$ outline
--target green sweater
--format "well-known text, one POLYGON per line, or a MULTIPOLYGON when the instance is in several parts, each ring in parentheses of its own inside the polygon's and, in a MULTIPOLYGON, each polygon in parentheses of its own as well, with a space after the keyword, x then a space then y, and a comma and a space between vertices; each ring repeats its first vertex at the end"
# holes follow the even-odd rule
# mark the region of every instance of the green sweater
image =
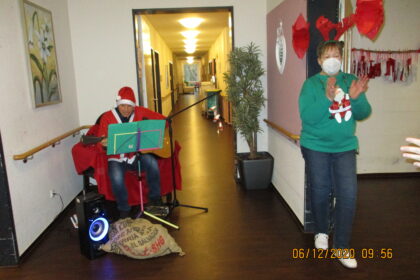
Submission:
MULTIPOLYGON (((341 122, 337 121, 330 112, 329 109, 333 102, 326 97, 325 90, 328 77, 327 75, 316 74, 305 81, 302 88, 299 99, 299 109, 302 122, 302 128, 300 141, 302 146, 309 149, 322 152, 342 152, 352 150, 358 148, 358 141, 355 135, 356 124, 356 120, 361 120, 367 118, 371 112, 371 107, 366 98, 364 93, 360 94, 357 99, 350 99, 352 116, 347 122, 343 117, 341 122)), ((352 81, 358 79, 353 75, 340 72, 336 77, 336 84, 346 93, 348 93, 352 81)))

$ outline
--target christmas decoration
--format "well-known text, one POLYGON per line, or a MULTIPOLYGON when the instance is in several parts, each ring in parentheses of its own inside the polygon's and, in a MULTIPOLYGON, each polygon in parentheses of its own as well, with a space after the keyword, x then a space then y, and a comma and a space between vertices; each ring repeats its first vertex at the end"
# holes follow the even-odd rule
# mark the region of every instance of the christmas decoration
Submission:
POLYGON ((378 34, 379 30, 382 25, 384 20, 384 16, 383 1, 381 0, 357 0, 356 5, 356 10, 355 14, 356 18, 356 25, 358 30, 360 34, 367 36, 369 39, 373 40, 376 36, 378 34))
POLYGON ((351 72, 358 76, 367 75, 370 79, 382 76, 388 81, 397 82, 411 82, 416 76, 418 58, 420 50, 392 51, 380 51, 361 49, 352 49, 352 67, 351 72))
POLYGON ((292 41, 294 50, 298 57, 298 58, 302 59, 306 52, 309 46, 309 24, 304 18, 302 14, 300 14, 292 28, 293 32, 293 37, 292 41))

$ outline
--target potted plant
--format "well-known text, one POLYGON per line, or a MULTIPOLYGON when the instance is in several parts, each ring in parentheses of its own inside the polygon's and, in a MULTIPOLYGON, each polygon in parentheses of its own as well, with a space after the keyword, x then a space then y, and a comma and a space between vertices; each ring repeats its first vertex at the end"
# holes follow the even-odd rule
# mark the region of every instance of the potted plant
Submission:
POLYGON ((224 74, 224 79, 227 85, 226 91, 232 106, 233 116, 232 122, 234 127, 246 141, 249 147, 250 153, 237 153, 237 166, 239 170, 240 180, 243 186, 248 189, 253 189, 266 188, 270 185, 271 181, 273 166, 273 158, 268 152, 258 152, 257 147, 257 135, 261 130, 259 123, 259 116, 265 103, 264 92, 261 79, 265 72, 259 57, 261 53, 258 47, 252 41, 249 45, 242 47, 233 49, 229 56, 230 70, 224 74))

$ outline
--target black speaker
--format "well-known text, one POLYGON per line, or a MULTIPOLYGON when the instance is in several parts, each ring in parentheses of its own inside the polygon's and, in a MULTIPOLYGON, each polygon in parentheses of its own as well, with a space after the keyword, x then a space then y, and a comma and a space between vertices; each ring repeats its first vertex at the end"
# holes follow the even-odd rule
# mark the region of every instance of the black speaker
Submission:
POLYGON ((76 211, 78 222, 79 238, 81 253, 91 260, 105 254, 105 252, 99 249, 100 245, 106 243, 108 240, 109 220, 108 222, 105 206, 105 201, 104 196, 93 192, 91 192, 84 195, 79 195, 76 199, 76 211))

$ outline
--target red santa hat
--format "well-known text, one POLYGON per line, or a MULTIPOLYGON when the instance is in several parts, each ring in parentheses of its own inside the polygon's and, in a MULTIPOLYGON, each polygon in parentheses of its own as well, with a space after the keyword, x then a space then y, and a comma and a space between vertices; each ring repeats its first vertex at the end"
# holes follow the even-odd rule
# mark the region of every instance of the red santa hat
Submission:
POLYGON ((125 104, 130 105, 134 107, 136 105, 135 102, 136 102, 134 92, 131 87, 124 87, 119 90, 116 101, 117 105, 118 106, 122 104, 125 104))

